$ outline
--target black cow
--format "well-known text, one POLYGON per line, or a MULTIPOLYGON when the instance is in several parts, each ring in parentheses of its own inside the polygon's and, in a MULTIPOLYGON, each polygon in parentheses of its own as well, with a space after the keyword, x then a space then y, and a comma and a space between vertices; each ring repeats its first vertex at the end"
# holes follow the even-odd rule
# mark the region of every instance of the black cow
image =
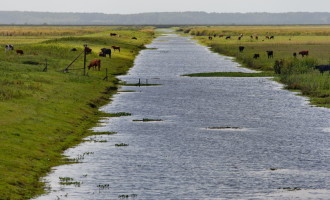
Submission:
POLYGON ((298 57, 297 56, 297 53, 295 51, 293 54, 294 58, 298 57))
POLYGON ((258 59, 260 56, 260 54, 254 54, 253 58, 256 59, 258 59))
POLYGON ((104 56, 105 58, 107 54, 108 56, 109 54, 109 58, 111 58, 111 49, 103 48, 101 50, 102 52, 105 56, 104 56))
POLYGON ((212 36, 209 36, 208 39, 211 40, 213 39, 212 36))
POLYGON ((137 40, 137 38, 135 37, 130 38, 133 39, 137 40))
POLYGON ((76 48, 72 48, 71 51, 77 51, 77 49, 76 48))
POLYGON ((322 74, 326 71, 330 71, 330 65, 317 65, 319 66, 315 66, 314 68, 319 70, 322 75, 324 75, 322 74))
POLYGON ((239 51, 242 52, 243 52, 244 48, 246 47, 243 46, 239 46, 239 51))
POLYGON ((269 39, 274 39, 274 36, 270 36, 269 39))
POLYGON ((268 58, 273 58, 273 51, 266 51, 267 53, 268 58))
POLYGON ((117 34, 115 33, 110 33, 110 36, 117 36, 117 34))
POLYGON ((226 39, 231 39, 231 36, 226 36, 225 40, 226 39))

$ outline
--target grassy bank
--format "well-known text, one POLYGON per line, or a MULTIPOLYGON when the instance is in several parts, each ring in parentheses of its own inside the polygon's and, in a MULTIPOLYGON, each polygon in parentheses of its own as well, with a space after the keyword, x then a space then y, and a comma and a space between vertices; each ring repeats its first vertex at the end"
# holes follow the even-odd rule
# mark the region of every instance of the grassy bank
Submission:
POLYGON ((28 199, 44 192, 44 183, 39 181, 52 167, 65 162, 61 154, 66 149, 81 142, 82 138, 92 133, 88 129, 92 127, 104 113, 98 112, 98 107, 109 102, 109 97, 116 92, 118 85, 115 75, 125 74, 132 65, 135 57, 145 44, 150 43, 154 36, 153 30, 147 27, 41 27, 4 27, 0 33, 0 45, 13 44, 16 49, 24 50, 24 55, 17 55, 14 51, 8 52, 0 51, 0 173, 0 199, 28 199), (70 67, 69 73, 60 72, 65 68, 82 52, 85 43, 93 50, 91 54, 87 55, 87 62, 95 58, 101 58, 101 71, 88 70, 87 76, 83 76, 83 58, 81 57, 70 67), (98 54, 101 48, 109 48, 113 46, 121 46, 121 52, 112 52, 112 58, 99 57, 98 54), (105 76, 105 68, 109 69, 109 77, 107 81, 102 80, 105 76), (120 37, 110 37, 108 33, 117 33, 120 37), (48 72, 43 72, 47 62, 48 72), (75 47, 78 51, 70 51, 75 47), (138 39, 130 39, 134 36, 138 39))
MULTIPOLYGON (((214 51, 229 56, 235 57, 237 61, 247 68, 263 71, 267 73, 273 73, 277 80, 285 84, 288 89, 300 90, 302 94, 310 97, 312 103, 319 106, 330 107, 330 77, 328 71, 323 74, 314 69, 314 65, 329 64, 330 60, 330 26, 216 26, 214 27, 189 27, 181 28, 180 31, 194 36, 201 43, 210 47, 214 51), (280 61, 282 70, 280 74, 275 74, 274 66, 276 61, 280 61), (309 56, 302 57, 299 53, 299 51, 309 50, 309 56), (268 58, 266 51, 273 51, 273 58, 268 58), (253 58, 255 54, 261 55, 257 60, 253 58), (240 53, 239 46, 243 46, 244 50, 240 53), (292 54, 297 53, 296 59, 292 54), (268 39, 271 35, 275 39, 268 39), (231 37, 226 39, 227 35, 231 37)), ((219 76, 224 76, 220 73, 219 76)))

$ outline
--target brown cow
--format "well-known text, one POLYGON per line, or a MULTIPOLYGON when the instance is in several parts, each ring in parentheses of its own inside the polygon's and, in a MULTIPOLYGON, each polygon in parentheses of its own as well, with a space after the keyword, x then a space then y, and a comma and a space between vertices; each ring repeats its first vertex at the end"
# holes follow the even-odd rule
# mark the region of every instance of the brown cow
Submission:
POLYGON ((113 51, 118 50, 120 53, 120 47, 118 46, 113 46, 111 47, 115 50, 113 51))
POLYGON ((305 51, 307 50, 303 51, 300 51, 299 54, 303 56, 301 57, 308 56, 309 55, 309 51, 305 51))
POLYGON ((89 65, 88 66, 89 71, 91 67, 92 68, 93 67, 95 71, 96 67, 98 67, 98 71, 100 71, 101 64, 101 60, 99 59, 93 59, 95 60, 91 60, 89 65))
POLYGON ((92 49, 90 49, 90 48, 86 46, 85 49, 85 53, 87 54, 91 54, 92 53, 92 49))
POLYGON ((16 50, 16 53, 22 55, 24 54, 23 50, 16 50))

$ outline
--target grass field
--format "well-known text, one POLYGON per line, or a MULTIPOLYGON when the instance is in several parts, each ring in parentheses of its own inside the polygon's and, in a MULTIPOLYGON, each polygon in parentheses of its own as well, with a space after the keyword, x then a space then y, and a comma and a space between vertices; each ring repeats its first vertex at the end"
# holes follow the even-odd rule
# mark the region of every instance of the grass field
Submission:
POLYGON ((24 50, 24 55, 17 55, 14 51, 8 52, 0 51, 0 185, 0 199, 28 199, 44 192, 44 183, 39 181, 52 167, 65 162, 61 154, 65 149, 79 143, 86 135, 93 134, 89 130, 104 114, 98 111, 98 107, 108 102, 112 94, 116 92, 118 85, 118 81, 115 76, 126 73, 133 64, 134 59, 141 49, 154 38, 154 30, 149 27, 12 27, 1 27, 0 36, 0 46, 7 44, 13 44, 16 49, 24 50), (95 58, 101 58, 101 71, 88 70, 87 76, 83 76, 83 55, 70 68, 69 73, 62 72, 83 50, 84 43, 92 49, 92 54, 87 55, 87 62, 95 58), (112 58, 97 56, 101 48, 109 48, 113 45, 121 47, 121 52, 112 52, 112 58), (109 71, 109 81, 104 81, 106 67, 109 71), (110 32, 117 33, 120 37, 109 37, 110 32), (47 61, 48 71, 43 73, 47 61), (77 47, 76 52, 70 50, 77 47), (137 40, 130 39, 137 36, 137 40))
POLYGON ((246 67, 267 72, 272 72, 275 77, 275 79, 285 84, 288 89, 300 90, 302 94, 310 97, 312 103, 319 106, 330 107, 330 76, 328 72, 322 74, 317 70, 313 69, 315 65, 321 65, 330 64, 330 26, 215 26, 213 27, 188 27, 180 28, 179 31, 192 35, 203 44, 209 46, 214 51, 229 56, 235 57, 237 61, 246 67), (282 62, 282 74, 277 74, 274 73, 275 60, 282 62), (304 58, 297 52, 309 50, 309 56, 304 58), (268 59, 266 51, 273 51, 275 57, 268 59), (239 46, 245 46, 244 52, 239 52, 239 46), (261 58, 253 59, 254 54, 259 54, 261 58), (274 39, 267 39, 266 36, 274 36, 274 39), (293 53, 298 53, 297 57, 294 58, 293 53), (229 39, 225 39, 227 35, 232 37, 229 39), (243 35, 240 40, 238 36, 243 35), (212 39, 208 39, 211 35, 212 39), (223 35, 223 37, 218 36, 223 35))

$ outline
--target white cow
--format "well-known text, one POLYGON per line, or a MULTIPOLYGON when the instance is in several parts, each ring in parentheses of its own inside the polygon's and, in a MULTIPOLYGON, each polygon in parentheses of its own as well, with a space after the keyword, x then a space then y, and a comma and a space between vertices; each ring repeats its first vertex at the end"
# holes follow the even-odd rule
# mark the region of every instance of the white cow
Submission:
POLYGON ((14 50, 14 46, 10 44, 6 44, 8 45, 5 45, 5 52, 9 51, 14 50))

